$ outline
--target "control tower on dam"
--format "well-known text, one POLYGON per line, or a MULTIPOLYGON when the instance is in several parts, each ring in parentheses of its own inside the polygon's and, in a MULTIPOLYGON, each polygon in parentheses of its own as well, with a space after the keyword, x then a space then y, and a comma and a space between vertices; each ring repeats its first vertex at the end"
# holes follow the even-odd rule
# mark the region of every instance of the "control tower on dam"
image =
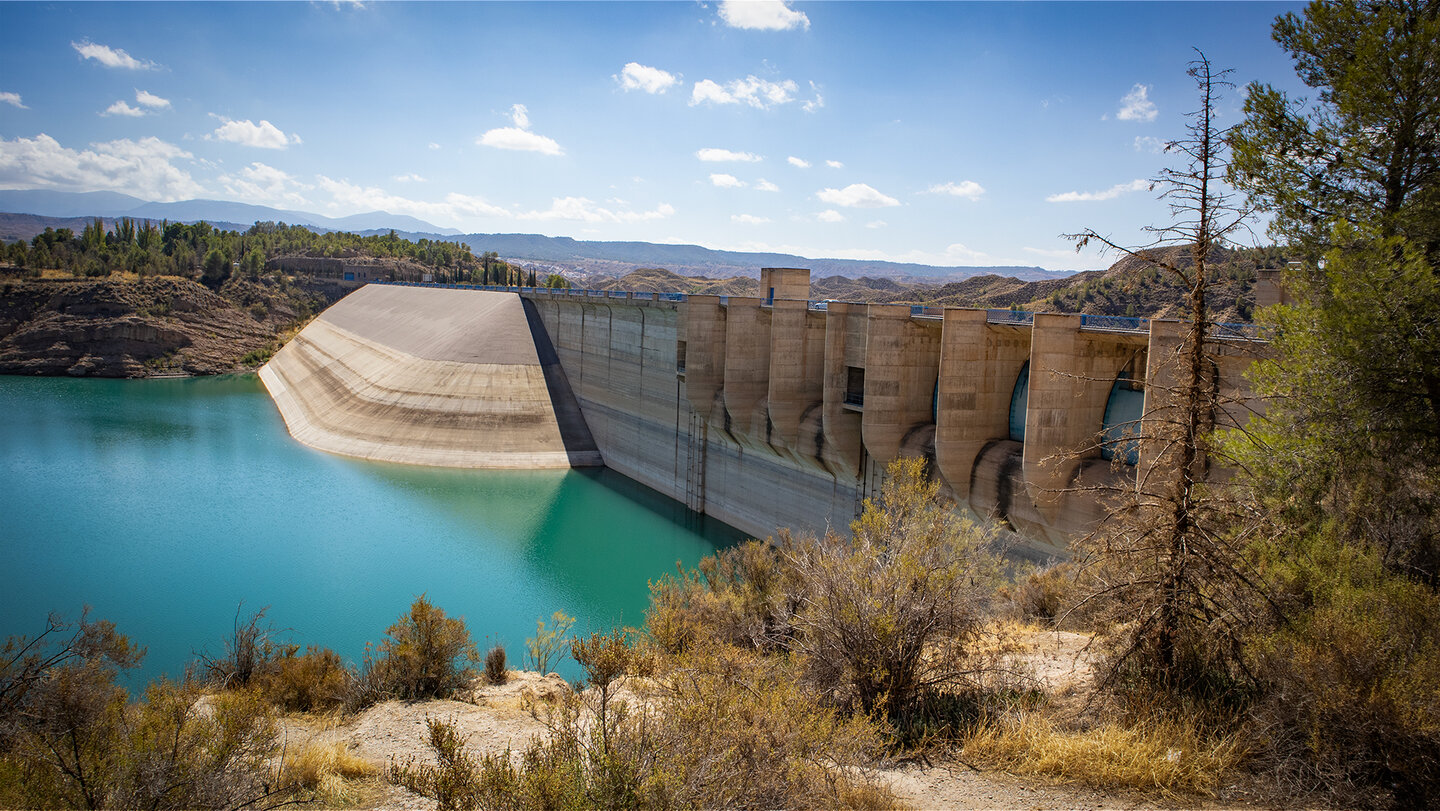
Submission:
MULTIPOLYGON (((1029 556, 1063 555, 1069 541, 1104 517, 1105 493, 1132 487, 1155 467, 1160 450, 1134 438, 1145 421, 1164 419, 1165 395, 1184 324, 1143 319, 810 301, 808 270, 773 268, 761 270, 763 298, 518 288, 440 289, 371 284, 330 308, 261 371, 296 437, 324 448, 295 429, 316 422, 375 457, 445 465, 447 443, 471 448, 469 459, 484 462, 485 417, 451 424, 446 409, 476 395, 489 404, 475 413, 536 411, 566 445, 564 458, 576 465, 594 460, 684 503, 761 538, 784 526, 803 531, 846 530, 866 499, 878 493, 886 464, 898 456, 924 456, 957 502, 1016 531, 1029 556), (455 361, 453 353, 498 335, 524 336, 552 346, 559 375, 551 375, 548 408, 537 383, 510 389, 521 376, 451 377, 437 368, 420 376, 390 371, 431 394, 393 394, 397 387, 371 379, 385 368, 455 361), (381 402, 425 402, 398 422, 414 435, 423 419, 436 421, 414 445, 423 459, 402 459, 379 450, 397 439, 350 418, 290 418, 284 398, 317 387, 325 391, 290 410, 367 414, 381 402), (425 340, 448 346, 444 351, 390 343, 419 320, 427 322, 425 340), (446 322, 410 312, 424 294, 445 300, 446 322), (330 347, 349 346, 359 336, 370 343, 352 363, 330 347), (519 327, 519 312, 530 314, 529 330, 519 327)), ((1233 413, 1216 417, 1241 422, 1249 394, 1242 374, 1262 347, 1249 328, 1238 328, 1214 341, 1210 358, 1214 384, 1233 413)))

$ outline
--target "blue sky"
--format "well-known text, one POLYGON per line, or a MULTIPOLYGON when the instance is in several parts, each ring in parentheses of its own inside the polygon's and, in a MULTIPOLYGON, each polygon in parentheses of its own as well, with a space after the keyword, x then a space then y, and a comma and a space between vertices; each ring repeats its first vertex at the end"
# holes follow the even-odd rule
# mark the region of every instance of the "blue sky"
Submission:
POLYGON ((1112 260, 1091 250, 1078 255, 1060 235, 1090 227, 1124 242, 1141 239, 1141 225, 1166 222, 1167 209, 1142 183, 1170 160, 1157 146, 1180 135, 1197 98, 1184 68, 1198 46, 1240 86, 1221 103, 1222 123, 1238 120, 1245 83, 1258 80, 1304 95, 1287 57, 1270 38, 1271 21, 1297 3, 704 3, 0 3, 0 189, 115 190, 148 200, 225 199, 338 216, 382 209, 469 232, 524 232, 589 239, 692 243, 714 248, 958 265, 1038 265, 1056 270, 1104 267, 1112 260))

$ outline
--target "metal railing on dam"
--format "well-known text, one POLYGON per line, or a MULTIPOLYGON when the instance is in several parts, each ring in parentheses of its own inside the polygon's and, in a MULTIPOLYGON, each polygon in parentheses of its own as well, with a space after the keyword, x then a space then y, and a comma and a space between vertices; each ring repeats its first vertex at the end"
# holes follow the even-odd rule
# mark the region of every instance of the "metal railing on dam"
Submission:
MULTIPOLYGON (((689 294, 676 292, 623 291, 576 288, 558 288, 376 280, 370 283, 406 286, 472 290, 566 297, 683 302, 689 300, 689 294)), ((1080 328, 1087 331, 1145 334, 1150 331, 1150 319, 1144 317, 1116 316, 1081 313, 1080 328)), ((1210 324, 1207 332, 1208 338, 1221 340, 1268 341, 1269 337, 1265 327, 1251 323, 1215 323, 1210 324)), ((993 308, 986 310, 986 323, 1024 327, 1033 327, 1036 312, 1031 311, 993 308)), ((946 306, 926 305, 908 305, 913 318, 943 319, 946 306)), ((865 305, 869 302, 848 302, 832 299, 807 301, 807 310, 826 312, 832 303, 865 305)), ((719 299, 721 306, 728 306, 730 295, 720 295, 719 299)), ((773 299, 766 299, 761 306, 773 307, 773 299)))

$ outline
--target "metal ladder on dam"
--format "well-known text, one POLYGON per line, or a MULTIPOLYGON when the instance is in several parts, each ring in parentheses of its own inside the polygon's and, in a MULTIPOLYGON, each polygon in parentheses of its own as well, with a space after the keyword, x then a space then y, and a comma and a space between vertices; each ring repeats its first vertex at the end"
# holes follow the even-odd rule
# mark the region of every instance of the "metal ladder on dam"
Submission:
POLYGON ((862 445, 855 486, 854 505, 854 518, 859 520, 864 510, 864 503, 866 499, 878 499, 880 488, 880 474, 876 471, 875 466, 868 452, 862 445))
POLYGON ((686 507, 696 513, 705 513, 705 489, 706 457, 708 445, 708 421, 691 409, 687 434, 686 507))

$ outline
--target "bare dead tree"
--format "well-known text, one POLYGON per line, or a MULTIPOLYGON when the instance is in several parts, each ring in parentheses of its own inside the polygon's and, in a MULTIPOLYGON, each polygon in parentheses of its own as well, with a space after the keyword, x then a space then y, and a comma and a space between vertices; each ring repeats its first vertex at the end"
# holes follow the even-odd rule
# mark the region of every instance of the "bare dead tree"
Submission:
POLYGON ((1100 603, 1101 613, 1116 623, 1106 683, 1128 674, 1165 690, 1206 693, 1226 690, 1245 669, 1237 642, 1251 603, 1240 595, 1254 590, 1254 579, 1244 568, 1233 514, 1210 481, 1217 416, 1224 417, 1218 370, 1210 360, 1215 346, 1206 299, 1211 256, 1247 229, 1251 211, 1223 182, 1228 160, 1227 131, 1216 124, 1215 109, 1230 70, 1217 71, 1200 51, 1186 73, 1197 83, 1199 108, 1188 114, 1187 137, 1168 143, 1165 151, 1183 158, 1181 167, 1164 169, 1151 183, 1170 204, 1172 223, 1145 228, 1153 241, 1138 247, 1125 247, 1092 230, 1070 235, 1079 249, 1095 242, 1176 277, 1187 289, 1191 320, 1170 337, 1173 347, 1150 359, 1145 413, 1134 435, 1145 456, 1132 488, 1126 487, 1107 521, 1080 543, 1082 569, 1091 579, 1090 603, 1100 603))

